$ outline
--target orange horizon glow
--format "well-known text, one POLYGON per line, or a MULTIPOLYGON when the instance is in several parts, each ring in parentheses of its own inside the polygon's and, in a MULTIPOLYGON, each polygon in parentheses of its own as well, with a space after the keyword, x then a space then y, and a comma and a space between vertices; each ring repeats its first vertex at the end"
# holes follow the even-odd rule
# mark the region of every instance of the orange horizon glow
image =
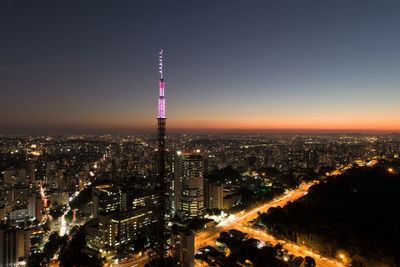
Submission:
MULTIPOLYGON (((279 110, 275 109, 263 110, 238 109, 222 112, 212 108, 201 110, 197 108, 182 107, 178 109, 171 109, 167 115, 167 131, 209 132, 238 131, 332 131, 382 132, 400 131, 400 109, 393 107, 382 109, 369 109, 359 110, 353 109, 328 111, 320 109, 305 110, 305 108, 297 110, 291 109, 279 110)), ((52 118, 22 116, 8 121, 0 121, 3 126, 17 126, 22 125, 28 129, 53 129, 81 131, 91 130, 104 131, 110 130, 114 132, 123 131, 155 131, 157 123, 156 115, 149 110, 138 111, 134 110, 116 112, 102 111, 95 113, 83 113, 79 115, 66 114, 50 114, 52 118)))
MULTIPOLYGON (((382 119, 377 117, 368 119, 360 117, 357 118, 325 116, 317 117, 317 116, 305 118, 300 116, 297 118, 281 118, 277 117, 267 118, 259 118, 253 117, 249 119, 243 116, 235 118, 222 118, 206 119, 202 118, 190 119, 167 119, 167 131, 215 131, 219 132, 228 131, 237 131, 241 132, 250 131, 323 131, 327 132, 332 131, 385 132, 400 132, 400 119, 396 117, 385 117, 382 119)), ((91 118, 90 123, 86 123, 87 118, 76 119, 72 120, 32 121, 23 125, 38 128, 53 128, 78 130, 98 130, 127 131, 131 130, 140 131, 138 130, 150 131, 156 127, 156 119, 149 117, 141 118, 136 120, 126 118, 112 119, 114 118, 99 119, 91 118)))

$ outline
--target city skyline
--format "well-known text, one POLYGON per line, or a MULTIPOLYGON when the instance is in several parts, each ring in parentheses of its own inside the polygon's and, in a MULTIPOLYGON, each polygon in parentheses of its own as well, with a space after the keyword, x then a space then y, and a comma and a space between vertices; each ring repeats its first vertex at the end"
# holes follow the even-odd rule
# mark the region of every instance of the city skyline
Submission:
POLYGON ((394 214, 400 189, 400 4, 397 0, 303 0, 299 1, 271 0, 168 1, 94 0, 0 0, 0 147, 0 266, 185 267, 273 266, 278 267, 351 267, 400 266, 398 247, 400 230, 394 214))
POLYGON ((2 23, 10 26, 1 30, 6 41, 1 43, 0 83, 2 88, 0 123, 0 133, 53 133, 153 132, 155 127, 158 70, 155 66, 155 57, 160 49, 165 49, 168 106, 169 132, 218 132, 277 131, 301 132, 338 131, 373 132, 400 131, 400 108, 398 104, 400 83, 399 20, 397 15, 400 7, 398 1, 385 1, 378 3, 370 1, 337 1, 330 3, 307 1, 299 3, 256 1, 250 4, 237 1, 200 4, 193 2, 170 5, 157 1, 141 4, 124 1, 111 5, 107 1, 58 3, 47 1, 36 3, 16 1, 0 1, 0 15, 2 23))

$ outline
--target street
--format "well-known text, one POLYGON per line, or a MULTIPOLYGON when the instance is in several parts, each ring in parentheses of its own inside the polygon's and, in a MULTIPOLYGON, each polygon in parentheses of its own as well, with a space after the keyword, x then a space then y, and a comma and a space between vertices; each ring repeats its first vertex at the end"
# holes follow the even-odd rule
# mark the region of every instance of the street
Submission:
MULTIPOLYGON (((258 216, 258 212, 266 212, 269 208, 279 206, 284 206, 289 203, 298 199, 305 195, 310 187, 316 183, 314 182, 310 183, 303 183, 295 190, 287 192, 279 198, 263 204, 243 213, 238 215, 235 219, 227 222, 223 222, 216 226, 196 234, 195 241, 195 247, 196 251, 200 248, 206 246, 214 246, 216 240, 219 236, 220 232, 229 230, 230 229, 236 229, 246 233, 251 237, 264 241, 269 242, 274 245, 278 243, 284 244, 284 248, 291 254, 304 257, 306 256, 310 256, 314 258, 318 266, 325 267, 343 266, 340 262, 330 259, 321 256, 308 250, 307 248, 298 246, 296 244, 276 239, 273 235, 269 235, 264 231, 256 230, 247 226, 248 222, 254 219, 258 216)), ((195 266, 201 266, 196 261, 195 266)))

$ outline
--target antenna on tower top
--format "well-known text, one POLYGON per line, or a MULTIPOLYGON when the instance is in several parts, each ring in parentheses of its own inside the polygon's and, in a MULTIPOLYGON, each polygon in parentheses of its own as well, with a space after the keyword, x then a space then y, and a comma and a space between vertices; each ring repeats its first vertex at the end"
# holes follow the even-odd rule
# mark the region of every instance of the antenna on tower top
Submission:
POLYGON ((163 79, 163 49, 161 49, 159 53, 159 68, 160 78, 163 79))

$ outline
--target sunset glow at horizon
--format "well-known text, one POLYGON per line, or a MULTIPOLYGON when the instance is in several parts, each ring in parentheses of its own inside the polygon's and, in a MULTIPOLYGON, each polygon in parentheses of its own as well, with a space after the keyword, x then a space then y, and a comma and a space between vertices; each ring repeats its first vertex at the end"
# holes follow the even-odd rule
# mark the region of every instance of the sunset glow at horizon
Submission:
POLYGON ((4 27, 0 47, 0 108, 0 134, 6 133, 121 132, 150 132, 155 129, 157 116, 164 116, 163 100, 157 101, 164 85, 160 80, 160 48, 165 49, 163 56, 166 68, 162 70, 166 83, 166 98, 168 102, 168 132, 190 131, 194 132, 300 130, 348 131, 400 131, 400 26, 398 16, 400 2, 393 0, 376 1, 342 0, 322 3, 316 0, 289 2, 257 0, 251 1, 219 1, 215 3, 185 2, 176 7, 162 1, 139 3, 124 0, 111 5, 100 2, 57 2, 46 0, 36 3, 29 1, 15 0, 0 9, 0 18, 10 26, 4 27))

